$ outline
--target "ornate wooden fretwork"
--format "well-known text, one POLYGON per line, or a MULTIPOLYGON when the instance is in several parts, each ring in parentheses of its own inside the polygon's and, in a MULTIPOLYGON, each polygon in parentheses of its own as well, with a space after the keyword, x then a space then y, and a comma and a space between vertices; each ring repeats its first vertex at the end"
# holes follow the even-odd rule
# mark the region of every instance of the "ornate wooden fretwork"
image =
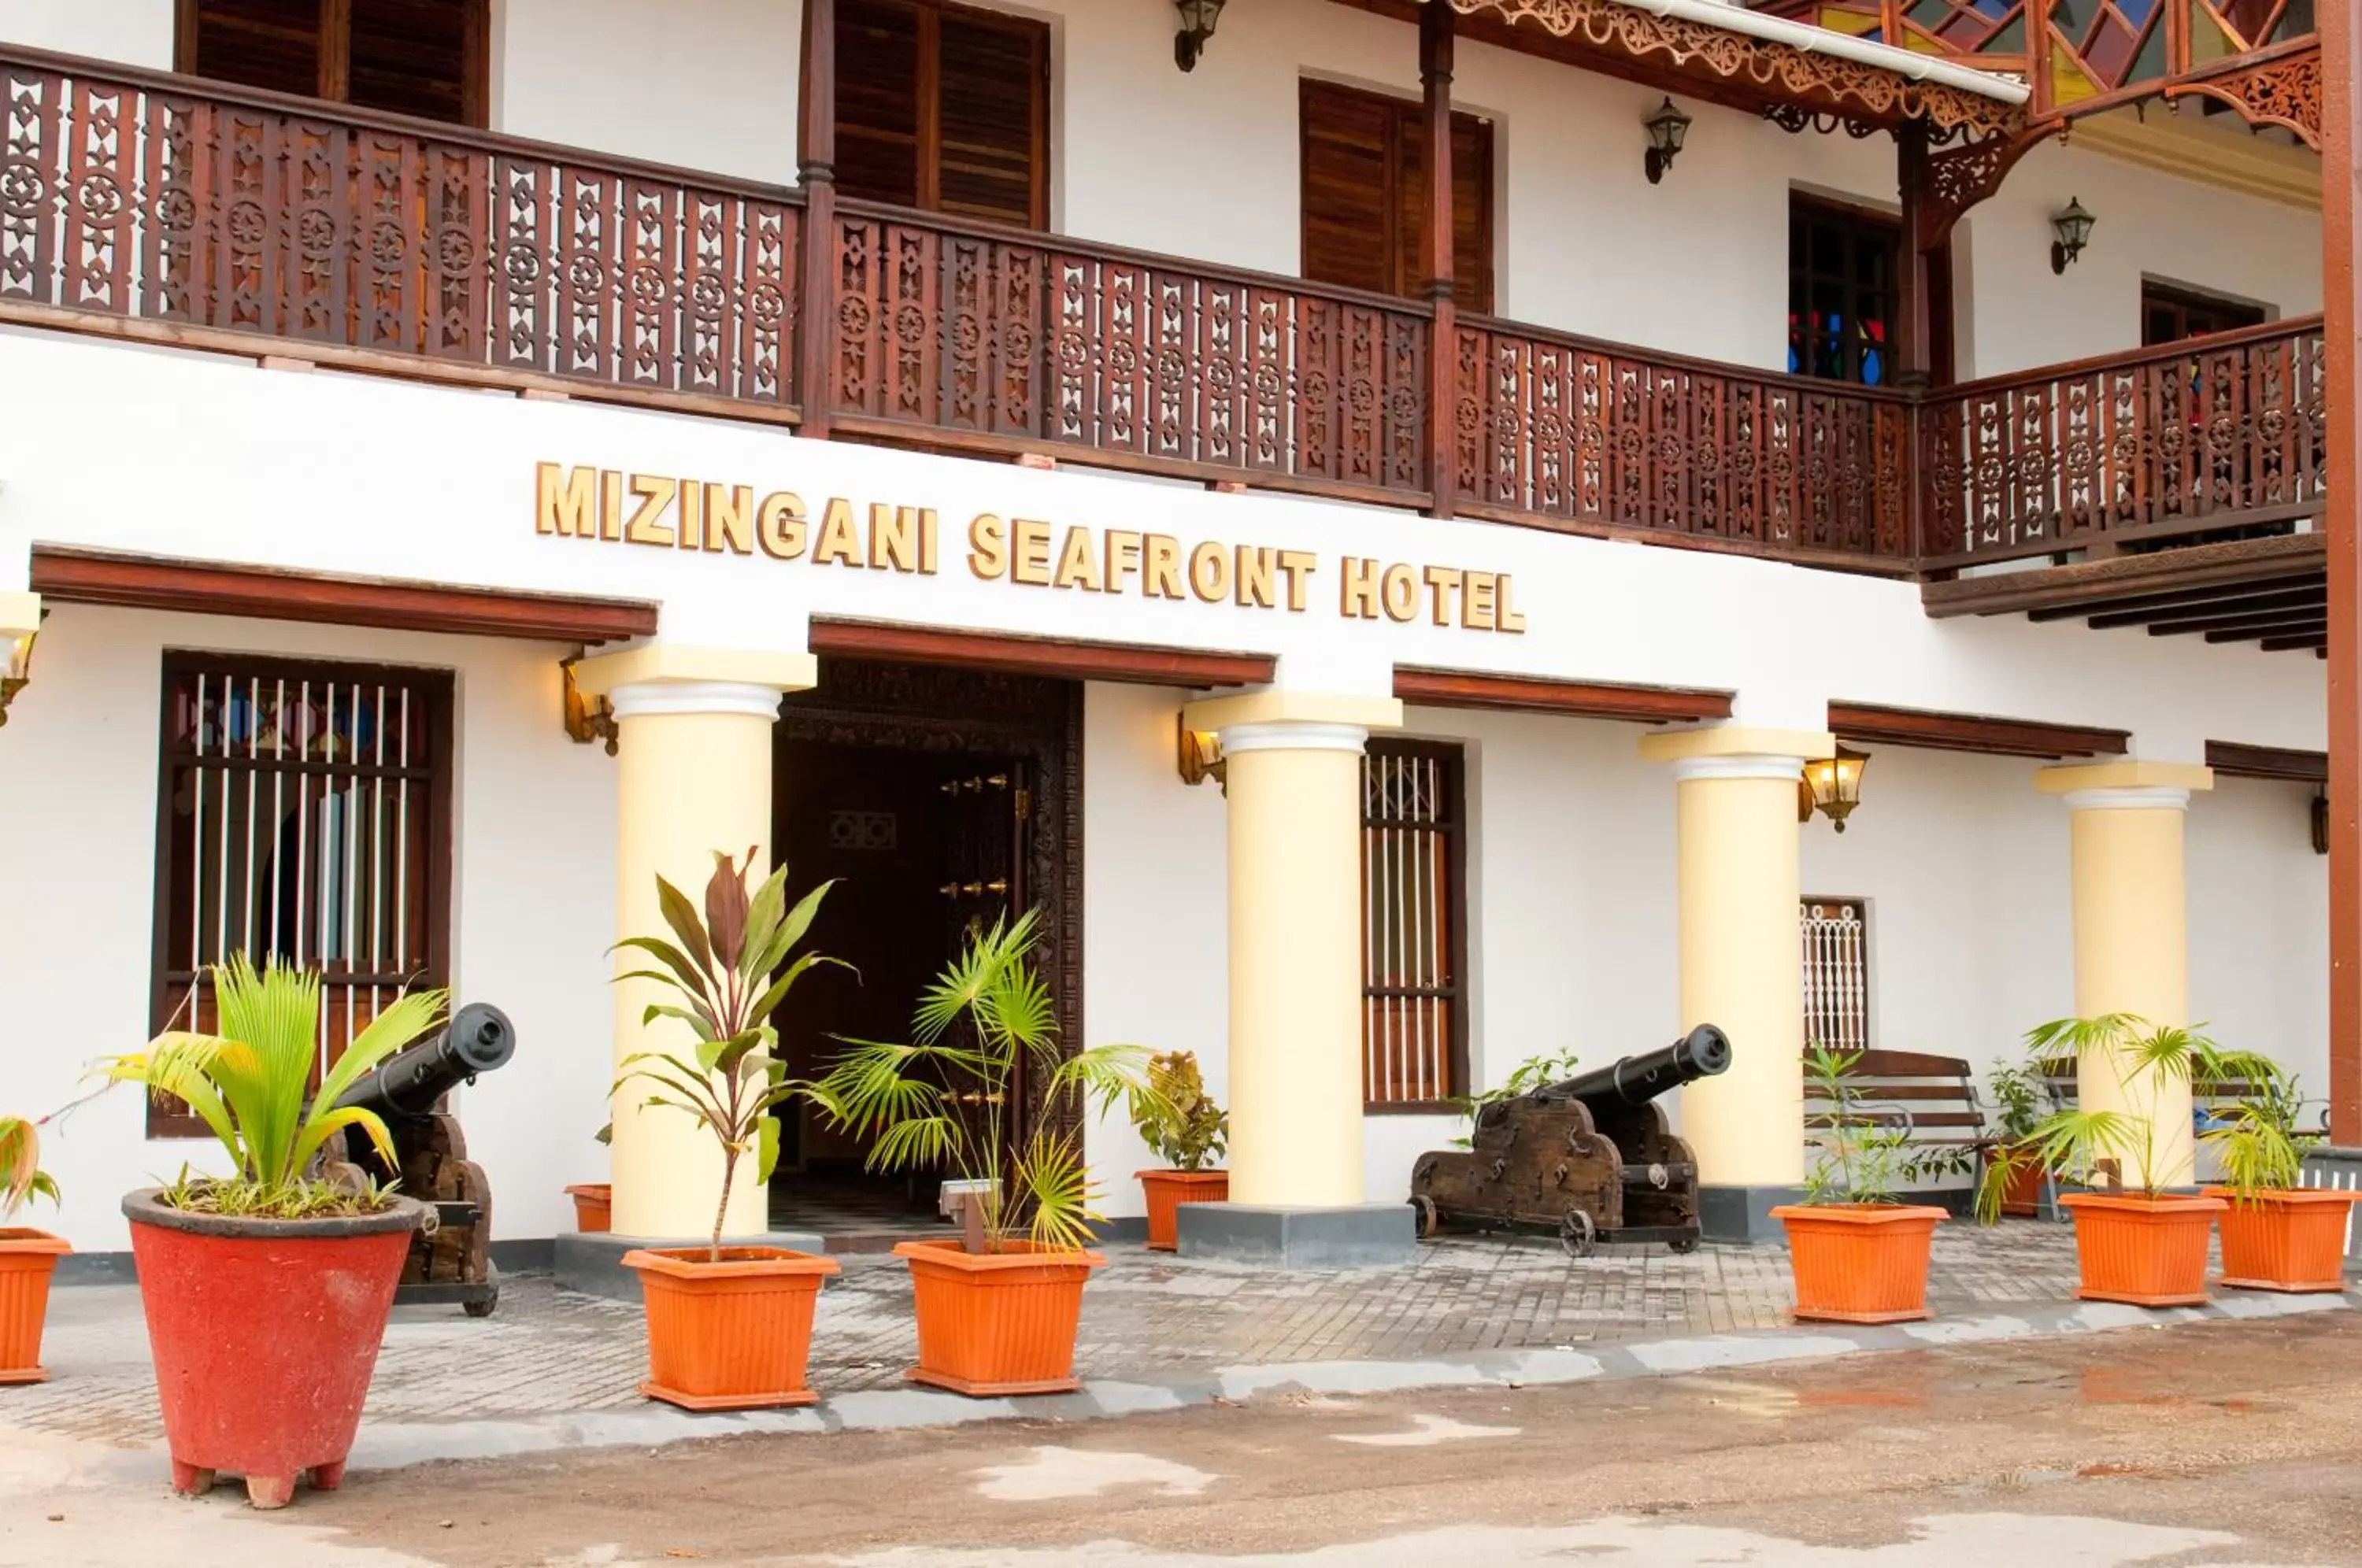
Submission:
POLYGON ((2322 145, 2323 66, 2318 46, 2253 61, 2222 74, 2190 81, 2168 91, 2168 97, 2201 95, 2219 100, 2234 108, 2252 125, 2284 127, 2315 149, 2322 145))
POLYGON ((1930 153, 1926 161, 1927 186, 1918 210, 1918 232, 1914 237, 1922 253, 1933 253, 1968 210, 1990 197, 1999 189, 2010 170, 2050 133, 2021 128, 2013 132, 1969 139, 1930 153))
POLYGON ((1917 117, 1940 127, 1970 127, 2002 132, 2021 117, 2015 106, 1948 83, 1916 81, 1874 65, 1752 37, 1690 18, 1658 15, 1617 0, 1448 0, 1461 15, 1497 14, 1512 22, 1529 22, 1558 37, 1628 59, 1664 61, 1683 68, 1701 68, 1714 76, 1887 123, 1917 117))

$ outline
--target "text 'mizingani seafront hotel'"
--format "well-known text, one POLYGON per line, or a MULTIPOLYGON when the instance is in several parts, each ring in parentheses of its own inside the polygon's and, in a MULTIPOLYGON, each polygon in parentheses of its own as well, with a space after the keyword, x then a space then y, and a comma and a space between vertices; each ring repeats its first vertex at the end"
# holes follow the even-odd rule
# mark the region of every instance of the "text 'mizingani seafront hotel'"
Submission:
MULTIPOLYGON (((609 1093, 648 999, 610 949, 657 926, 656 877, 700 887, 722 851, 835 883, 811 942, 852 967, 811 972, 777 1021, 790 1073, 814 1076, 846 1039, 898 1039, 918 992, 976 925, 1032 911, 1061 1042, 1193 1051, 1231 1118, 1231 1226, 1245 1251, 1409 1246, 1413 1164, 1466 1131, 1460 1102, 1545 1055, 1597 1066, 1719 1024, 1733 1064, 1666 1101, 1695 1154, 1707 1235, 1751 1238, 1805 1175, 1807 1046, 1912 1051, 1984 1071, 2040 1020, 2119 1011, 2189 1022, 2290 1067, 2339 1143, 2362 1143, 2362 727, 2354 514, 2356 21, 2351 6, 2242 0, 13 0, 0 28, 0 1102, 33 1113, 73 1099, 88 1060, 212 1010, 205 968, 237 954, 323 966, 325 1060, 406 985, 444 986, 514 1021, 515 1060, 453 1095, 506 1261, 548 1257, 575 1184, 610 1183, 619 1235, 697 1236, 723 1200, 721 1154, 680 1113, 609 1093)), ((83 1105, 44 1134, 77 1252, 121 1254, 120 1191, 219 1157, 181 1108, 122 1094, 83 1105)), ((734 1235, 848 1214, 933 1214, 933 1184, 869 1174, 866 1143, 799 1109, 767 1189, 746 1168, 725 1200, 734 1235)), ((1116 1235, 1140 1224, 1138 1135, 1041 1089, 1017 1083, 1014 1131, 1079 1130, 1116 1235)))

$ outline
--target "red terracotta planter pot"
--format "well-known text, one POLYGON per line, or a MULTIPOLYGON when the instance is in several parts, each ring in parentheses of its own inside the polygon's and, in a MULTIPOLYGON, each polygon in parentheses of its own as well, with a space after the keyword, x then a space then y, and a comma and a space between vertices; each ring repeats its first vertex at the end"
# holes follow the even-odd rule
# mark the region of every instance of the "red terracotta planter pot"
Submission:
POLYGON ((0 1229, 0 1386, 45 1382, 48 1373, 39 1363, 50 1287, 57 1259, 72 1251, 68 1243, 59 1237, 31 1229, 0 1229))
POLYGON ((1789 1236, 1797 1319, 1871 1324, 1916 1320, 1929 1317, 1925 1299, 1933 1228, 1949 1216, 1939 1208, 1893 1205, 1794 1205, 1774 1208, 1770 1213, 1783 1221, 1789 1236))
POLYGON ((1083 1290, 1091 1271, 1105 1264, 1105 1255, 1093 1251, 1052 1251, 1016 1242, 999 1252, 971 1255, 955 1242, 923 1241, 898 1243, 893 1253, 908 1261, 912 1275, 920 1364, 906 1374, 908 1379, 977 1397, 1069 1392, 1080 1386, 1072 1366, 1083 1290))
POLYGON ((1177 1248, 1177 1208, 1184 1203, 1227 1201, 1230 1174, 1225 1170, 1202 1170, 1158 1169, 1136 1173, 1142 1185, 1147 1211, 1148 1248, 1170 1253, 1177 1248))
POLYGON ((2199 1196, 2169 1196, 2156 1198, 2113 1193, 2069 1193, 2058 1200, 2073 1215, 2081 1282, 2078 1297, 2150 1307, 2203 1304, 2207 1251, 2215 1216, 2228 1207, 2221 1198, 2199 1196))
POLYGON ((817 1298, 824 1278, 842 1272, 836 1260, 780 1248, 724 1246, 718 1261, 709 1263, 705 1247, 631 1251, 621 1262, 639 1274, 643 1287, 650 1356, 650 1376, 638 1386, 642 1395, 695 1411, 730 1410, 809 1405, 819 1397, 808 1386, 808 1360, 817 1298))
POLYGON ((189 1496, 209 1489, 218 1471, 243 1475, 254 1507, 283 1507, 306 1473, 318 1489, 333 1490, 342 1479, 411 1238, 431 1211, 403 1198, 372 1216, 297 1220, 245 1220, 180 1211, 160 1205, 152 1187, 125 1198, 175 1490, 189 1496))
POLYGON ((2039 1163, 2018 1163, 2010 1171, 2005 1185, 2000 1212, 2006 1217, 2034 1218, 2039 1216, 2045 1173, 2039 1163))
POLYGON ((613 1188, 611 1184, 583 1184, 570 1186, 564 1190, 574 1199, 578 1233, 605 1233, 611 1231, 613 1188))
POLYGON ((2204 1194, 2228 1203, 2220 1219, 2223 1272, 2219 1283, 2235 1287, 2299 1293, 2343 1291, 2346 1237, 2353 1206, 2362 1193, 2312 1189, 2260 1191, 2242 1198, 2228 1188, 2209 1187, 2204 1194))

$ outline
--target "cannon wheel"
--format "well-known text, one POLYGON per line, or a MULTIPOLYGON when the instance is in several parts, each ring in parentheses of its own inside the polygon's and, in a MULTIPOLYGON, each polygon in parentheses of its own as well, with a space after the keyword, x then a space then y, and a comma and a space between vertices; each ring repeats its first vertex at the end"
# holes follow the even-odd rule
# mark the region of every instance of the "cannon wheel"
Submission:
POLYGON ((1671 1252, 1676 1254, 1687 1254, 1695 1253, 1700 1245, 1700 1237, 1694 1234, 1673 1238, 1668 1244, 1671 1252))
POLYGON ((1422 1195, 1414 1195, 1409 1201, 1414 1209, 1417 1235, 1421 1239, 1429 1239, 1438 1234, 1439 1220, 1436 1207, 1431 1198, 1422 1195))
POLYGON ((492 1316, 498 1305, 499 1294, 498 1286, 493 1286, 488 1295, 480 1298, 469 1299, 463 1303, 463 1311, 467 1317, 474 1319, 485 1319, 492 1316))
POLYGON ((1560 1241, 1562 1248, 1571 1258, 1581 1259, 1591 1257, 1595 1253, 1597 1241, 1595 1225, 1588 1213, 1580 1209, 1573 1209, 1562 1215, 1560 1226, 1560 1241))

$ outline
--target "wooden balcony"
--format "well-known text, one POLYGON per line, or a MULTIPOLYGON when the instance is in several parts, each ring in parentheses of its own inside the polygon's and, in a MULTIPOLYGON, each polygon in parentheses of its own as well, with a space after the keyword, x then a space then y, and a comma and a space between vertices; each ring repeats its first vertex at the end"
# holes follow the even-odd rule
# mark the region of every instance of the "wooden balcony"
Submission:
POLYGON ((1912 396, 1612 346, 1489 318, 1460 316, 1439 364, 1434 312, 1422 304, 846 200, 811 235, 801 192, 0 46, 0 319, 368 370, 791 423, 822 413, 833 436, 991 455, 1052 454, 1076 462, 1901 575, 2252 527, 2288 527, 2321 506, 2323 353, 2317 319, 1912 396), (1439 422, 1454 449, 1431 461, 1439 422))

